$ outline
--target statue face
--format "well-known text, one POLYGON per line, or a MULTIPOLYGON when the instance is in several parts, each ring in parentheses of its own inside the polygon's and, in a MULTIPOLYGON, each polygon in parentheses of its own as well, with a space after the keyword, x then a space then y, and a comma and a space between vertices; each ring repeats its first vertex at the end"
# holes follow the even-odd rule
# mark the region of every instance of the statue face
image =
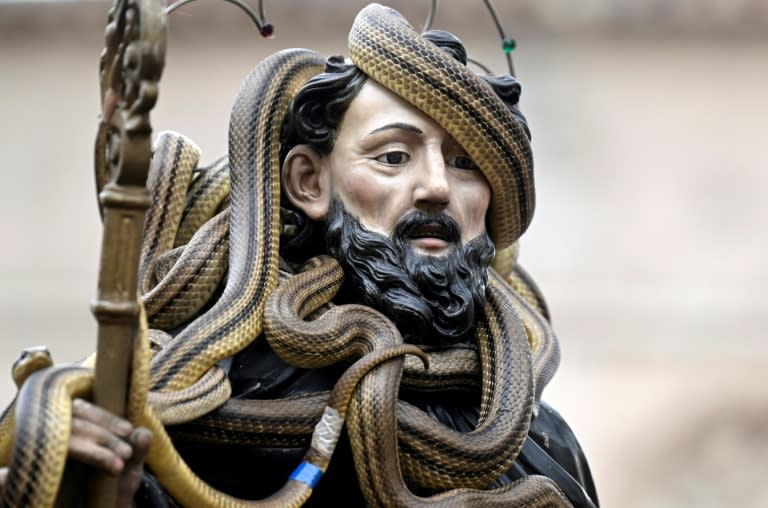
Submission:
MULTIPOLYGON (((408 213, 417 210, 432 213, 445 213, 459 224, 461 241, 465 244, 485 231, 485 219, 491 195, 490 188, 482 173, 450 135, 430 118, 375 82, 368 80, 350 105, 341 123, 334 149, 322 162, 328 179, 328 191, 340 198, 348 211, 357 218, 365 228, 390 237, 398 221, 408 213)), ((410 234, 408 241, 418 253, 441 256, 452 247, 439 227, 424 226, 410 234)))
POLYGON ((484 306, 488 267, 494 257, 494 246, 485 230, 485 219, 492 192, 484 176, 450 135, 426 115, 369 79, 350 103, 337 130, 333 150, 326 156, 306 143, 294 146, 286 156, 281 175, 283 195, 310 219, 324 222, 326 252, 338 259, 346 274, 345 284, 355 301, 376 308, 393 321, 408 342, 445 344, 463 340, 473 334, 477 312, 484 306))

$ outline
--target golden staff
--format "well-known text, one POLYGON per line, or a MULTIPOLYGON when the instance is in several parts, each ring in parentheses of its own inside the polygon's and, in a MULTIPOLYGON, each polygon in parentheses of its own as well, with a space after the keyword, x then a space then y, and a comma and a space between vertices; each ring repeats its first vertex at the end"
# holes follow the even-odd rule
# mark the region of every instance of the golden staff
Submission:
MULTIPOLYGON (((96 404, 117 415, 124 416, 129 389, 132 354, 139 327, 140 307, 137 298, 137 274, 145 216, 151 200, 146 185, 151 155, 151 130, 149 114, 157 99, 159 81, 164 63, 166 39, 165 0, 115 0, 108 16, 104 48, 100 60, 101 104, 102 110, 95 145, 95 165, 96 183, 103 223, 103 232, 97 298, 91 308, 98 322, 98 337, 93 399, 96 404)), ((115 479, 106 474, 95 474, 90 487, 90 506, 115 506, 117 484, 115 479)))

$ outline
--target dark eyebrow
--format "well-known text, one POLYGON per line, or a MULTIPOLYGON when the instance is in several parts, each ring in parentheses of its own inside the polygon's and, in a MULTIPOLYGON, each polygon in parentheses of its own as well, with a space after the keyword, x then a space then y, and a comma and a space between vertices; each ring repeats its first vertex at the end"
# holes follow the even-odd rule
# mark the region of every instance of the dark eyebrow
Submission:
POLYGON ((423 131, 419 128, 413 125, 405 123, 399 122, 394 122, 375 129, 369 132, 369 135, 386 130, 393 129, 400 129, 414 132, 419 134, 423 134, 423 131))

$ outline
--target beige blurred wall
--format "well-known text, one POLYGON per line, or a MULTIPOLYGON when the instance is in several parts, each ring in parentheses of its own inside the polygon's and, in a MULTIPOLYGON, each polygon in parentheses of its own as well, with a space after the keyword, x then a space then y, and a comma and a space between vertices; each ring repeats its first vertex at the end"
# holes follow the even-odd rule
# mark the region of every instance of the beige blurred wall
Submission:
MULTIPOLYGON (((768 366, 768 304, 762 294, 768 280, 767 175, 768 1, 681 2, 588 0, 583 2, 545 1, 496 2, 505 27, 519 39, 514 63, 524 88, 522 105, 533 129, 537 185, 537 212, 529 232, 523 237, 521 260, 547 294, 563 350, 563 366, 544 395, 572 424, 588 454, 604 506, 768 506, 768 399, 765 395, 768 366)), ((92 176, 92 146, 98 111, 97 65, 108 5, 102 2, 16 5, 0 2, 0 228, 3 248, 0 257, 0 362, 9 366, 23 345, 48 344, 59 362, 72 362, 93 351, 95 327, 87 306, 94 295, 100 233, 92 176)), ((195 139, 208 162, 225 151, 229 109, 241 80, 261 58, 285 46, 309 46, 325 52, 344 52, 346 32, 361 1, 266 2, 277 37, 264 41, 234 6, 212 2, 188 6, 173 16, 167 63, 153 120, 155 130, 176 129, 195 139)), ((459 33, 475 56, 498 71, 504 70, 494 28, 478 2, 444 1, 435 25, 459 33)), ((420 26, 426 2, 390 2, 420 26)), ((9 375, 0 380, 0 403, 13 397, 9 375)))

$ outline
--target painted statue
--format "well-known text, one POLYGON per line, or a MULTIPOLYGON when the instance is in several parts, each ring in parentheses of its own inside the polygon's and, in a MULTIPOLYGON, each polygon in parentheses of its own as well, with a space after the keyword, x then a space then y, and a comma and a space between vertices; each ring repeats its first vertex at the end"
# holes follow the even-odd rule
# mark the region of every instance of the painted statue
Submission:
MULTIPOLYGON (((598 506, 587 461, 569 426, 541 397, 557 367, 560 354, 543 296, 516 261, 516 243, 531 221, 534 208, 533 162, 528 125, 518 106, 521 86, 511 75, 479 75, 469 71, 463 43, 449 32, 432 30, 420 35, 394 10, 373 3, 359 13, 349 35, 349 58, 323 57, 310 50, 284 50, 268 58, 245 79, 232 111, 229 154, 207 167, 198 166, 199 148, 183 135, 167 132, 156 136, 149 172, 150 201, 135 278, 140 293, 125 419, 85 400, 89 391, 72 392, 72 424, 59 439, 69 457, 117 478, 115 506, 216 506, 256 499, 270 506, 598 506)), ((23 445, 13 445, 2 501, 9 506, 47 504, 31 494, 36 458, 21 459, 23 445)), ((115 107, 135 115, 152 107, 155 73, 117 91, 106 86, 105 119, 115 107)), ((127 164, 122 152, 131 132, 147 135, 146 124, 125 120, 113 139, 105 126, 101 140, 106 163, 127 164)), ((38 400, 30 395, 16 401, 17 427, 42 424, 38 400)), ((138 46, 135 66, 157 57, 157 46, 138 46)), ((89 375, 88 361, 68 378, 73 385, 89 375)), ((64 463, 44 480, 58 487, 64 463)), ((38 387, 37 372, 24 384, 38 387)))

